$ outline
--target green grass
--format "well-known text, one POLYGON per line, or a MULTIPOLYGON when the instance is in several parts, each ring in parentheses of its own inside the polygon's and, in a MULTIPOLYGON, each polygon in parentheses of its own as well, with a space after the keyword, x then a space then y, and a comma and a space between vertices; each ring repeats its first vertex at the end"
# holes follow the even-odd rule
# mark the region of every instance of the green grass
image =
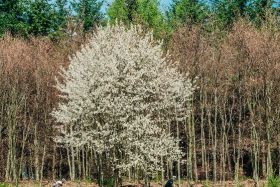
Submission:
POLYGON ((268 187, 280 187, 280 177, 275 175, 272 175, 268 177, 267 186, 268 187))
POLYGON ((0 183, 0 187, 10 187, 10 185, 4 183, 0 183))

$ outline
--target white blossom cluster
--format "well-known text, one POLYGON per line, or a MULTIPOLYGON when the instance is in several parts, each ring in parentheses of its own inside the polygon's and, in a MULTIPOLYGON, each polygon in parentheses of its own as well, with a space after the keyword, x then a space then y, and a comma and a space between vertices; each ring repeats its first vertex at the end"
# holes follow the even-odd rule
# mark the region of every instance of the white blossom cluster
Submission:
POLYGON ((99 153, 106 153, 109 157, 113 167, 122 173, 133 167, 147 172, 151 172, 160 169, 161 159, 177 160, 182 154, 176 138, 171 136, 168 127, 173 120, 183 120, 188 116, 187 102, 194 89, 188 77, 179 73, 176 68, 168 64, 163 56, 160 45, 155 43, 150 32, 145 34, 140 26, 133 26, 129 29, 120 24, 115 26, 100 27, 87 45, 71 59, 69 67, 62 70, 63 81, 58 81, 57 87, 61 94, 61 101, 56 110, 52 113, 56 120, 62 124, 62 136, 57 137, 57 141, 75 146, 87 145, 99 153))

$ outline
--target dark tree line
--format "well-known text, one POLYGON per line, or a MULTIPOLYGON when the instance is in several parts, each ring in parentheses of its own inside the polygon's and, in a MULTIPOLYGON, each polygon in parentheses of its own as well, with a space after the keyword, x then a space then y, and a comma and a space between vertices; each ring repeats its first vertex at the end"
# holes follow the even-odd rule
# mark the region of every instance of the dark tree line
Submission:
POLYGON ((97 24, 100 24, 104 16, 101 11, 102 1, 92 0, 83 0, 79 1, 73 0, 56 0, 55 2, 48 0, 0 0, 0 25, 1 29, 0 34, 3 35, 6 31, 14 35, 25 36, 62 36, 63 34, 67 34, 68 29, 74 26, 77 27, 83 31, 87 31, 92 28, 97 24))
POLYGON ((45 36, 60 37, 69 34, 69 30, 77 29, 77 31, 84 32, 94 29, 95 25, 106 24, 109 20, 113 21, 116 20, 128 23, 138 23, 143 24, 150 28, 153 28, 156 36, 162 38, 166 37, 179 26, 186 25, 202 25, 209 29, 214 26, 222 30, 231 28, 234 22, 241 18, 245 18, 249 20, 258 27, 266 20, 268 11, 275 16, 278 16, 278 3, 271 0, 239 0, 235 1, 225 0, 215 0, 208 2, 193 0, 176 0, 167 8, 167 12, 163 12, 160 8, 158 0, 116 0, 110 3, 108 8, 107 2, 100 0, 58 0, 54 1, 46 0, 0 0, 0 34, 2 35, 6 32, 16 35, 25 36, 45 36))

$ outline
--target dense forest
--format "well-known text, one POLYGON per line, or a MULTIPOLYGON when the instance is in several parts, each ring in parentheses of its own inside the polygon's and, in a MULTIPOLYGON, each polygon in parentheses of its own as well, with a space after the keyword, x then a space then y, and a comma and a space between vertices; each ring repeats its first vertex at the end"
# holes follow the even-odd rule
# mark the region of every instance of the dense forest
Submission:
MULTIPOLYGON (((18 182, 24 180, 48 180, 61 179, 94 181, 101 186, 120 185, 125 181, 164 181, 176 175, 180 186, 180 180, 220 182, 223 186, 228 179, 238 185, 240 181, 249 178, 254 180, 255 185, 259 186, 261 180, 277 179, 280 175, 280 28, 278 3, 271 0, 214 0, 210 2, 195 0, 174 0, 165 12, 160 8, 158 0, 115 0, 106 5, 106 2, 95 0, 58 0, 54 1, 44 0, 0 0, 0 177, 0 181, 18 182), (127 29, 136 25, 141 25, 142 34, 151 32, 154 43, 160 43, 163 58, 182 74, 187 74, 194 88, 187 102, 189 114, 183 120, 177 121, 177 113, 164 115, 169 124, 167 128, 172 136, 177 139, 181 153, 181 159, 165 159, 161 158, 161 168, 148 176, 143 170, 130 166, 120 179, 113 168, 114 164, 107 152, 98 150, 88 144, 62 143, 56 139, 62 134, 59 129, 62 125, 53 114, 61 101, 61 90, 57 86, 57 81, 63 81, 62 70, 67 70, 71 61, 79 56, 79 51, 89 44, 94 46, 95 38, 97 47, 103 42, 97 36, 101 29, 120 24, 127 29), (108 6, 105 12, 104 7, 108 6)), ((147 44, 147 50, 157 50, 147 44)), ((116 32, 108 36, 120 36, 116 32)), ((123 159, 121 152, 119 157, 123 159)))

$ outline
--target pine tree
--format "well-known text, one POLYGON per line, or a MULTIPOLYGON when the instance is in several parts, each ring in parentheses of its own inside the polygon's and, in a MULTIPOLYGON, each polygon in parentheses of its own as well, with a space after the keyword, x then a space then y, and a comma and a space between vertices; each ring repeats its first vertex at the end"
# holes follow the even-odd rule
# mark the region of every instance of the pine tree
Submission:
POLYGON ((158 38, 165 38, 168 33, 169 35, 169 30, 170 30, 164 16, 159 8, 159 4, 158 0, 115 0, 109 8, 108 13, 109 19, 110 17, 111 22, 120 21, 125 23, 128 24, 132 23, 133 24, 141 24, 147 28, 153 29, 154 33, 154 35, 158 38))
POLYGON ((68 1, 69 0, 56 0, 55 6, 56 8, 57 25, 57 26, 61 28, 61 27, 65 27, 67 20, 67 19, 69 15, 70 14, 68 9, 66 8, 68 1))
POLYGON ((172 5, 172 6, 168 13, 170 21, 173 26, 184 25, 190 25, 199 23, 203 23, 207 17, 207 9, 204 4, 201 3, 197 0, 176 0, 172 5))
POLYGON ((24 21, 24 16, 23 7, 24 1, 20 0, 0 0, 0 36, 6 32, 9 32, 14 35, 17 34, 25 35, 26 33, 27 26, 24 21))
POLYGON ((114 22, 117 20, 124 23, 128 24, 134 22, 135 16, 137 9, 138 1, 136 0, 115 0, 109 8, 108 11, 108 15, 111 21, 114 22))
POLYGON ((159 8, 159 1, 157 0, 138 0, 138 2, 137 15, 135 16, 138 21, 139 22, 148 27, 153 29, 156 37, 162 37, 164 34, 165 36, 167 31, 168 33, 168 27, 165 19, 160 9, 159 8))
POLYGON ((234 1, 228 0, 215 0, 214 3, 214 13, 219 25, 222 29, 230 27, 238 18, 243 17, 243 18, 249 15, 249 9, 248 4, 249 6, 249 0, 238 0, 234 1))
POLYGON ((77 14, 78 21, 82 23, 83 30, 86 31, 87 31, 92 28, 101 24, 103 19, 103 15, 101 11, 101 8, 103 4, 103 1, 97 0, 78 0, 80 1, 76 1, 72 2, 72 7, 73 5, 74 10, 77 14))
POLYGON ((36 36, 41 35, 46 36, 56 31, 57 27, 56 26, 56 21, 57 21, 55 12, 54 8, 51 3, 47 0, 38 0, 34 1, 30 1, 28 4, 27 10, 27 21, 29 29, 28 28, 29 33, 36 36))

